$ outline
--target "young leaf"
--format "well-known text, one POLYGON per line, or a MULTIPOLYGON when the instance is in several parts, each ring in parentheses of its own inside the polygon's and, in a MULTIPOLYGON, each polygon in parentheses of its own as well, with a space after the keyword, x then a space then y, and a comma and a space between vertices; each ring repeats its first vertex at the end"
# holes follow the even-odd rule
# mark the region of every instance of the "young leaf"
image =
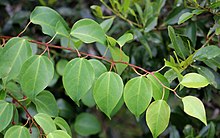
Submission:
POLYGON ((97 105, 103 113, 104 112, 110 119, 110 114, 117 104, 122 96, 123 88, 123 82, 120 76, 117 74, 113 72, 106 72, 101 75, 95 83, 94 85, 93 94, 95 101, 97 105))
POLYGON ((102 29, 103 29, 105 33, 110 29, 113 23, 114 19, 115 18, 109 18, 111 19, 104 20, 100 25, 102 29))
POLYGON ((34 118, 35 120, 40 126, 43 130, 45 134, 51 133, 52 132, 56 130, 56 128, 55 124, 50 116, 46 114, 42 113, 39 113, 35 115, 34 118))
POLYGON ((31 138, 29 131, 26 127, 22 126, 15 125, 15 126, 10 127, 6 132, 4 138, 31 138))
POLYGON ((146 121, 149 128, 154 138, 158 137, 167 127, 169 123, 170 115, 170 108, 168 104, 163 100, 157 100, 152 103, 151 103, 146 112, 146 121))
POLYGON ((117 42, 121 48, 126 42, 127 42, 133 39, 133 35, 131 33, 127 33, 123 35, 117 40, 117 42))
POLYGON ((54 123, 62 130, 66 132, 71 136, 72 136, 71 130, 68 124, 64 119, 60 117, 56 117, 54 120, 54 123))
POLYGON ((68 26, 64 19, 54 10, 48 7, 41 6, 37 6, 32 12, 30 16, 30 20, 32 23, 40 25, 42 27, 42 31, 43 33, 48 35, 52 37, 53 36, 55 35, 56 31, 56 26, 59 21, 60 23, 59 28, 61 25, 68 30, 68 26))
POLYGON ((9 103, 2 100, 0 100, 0 125, 1 123, 0 128, 0 132, 6 128, 8 126, 12 119, 13 115, 13 105, 9 103))
POLYGON ((73 26, 71 30, 71 33, 70 33, 72 36, 77 38, 86 43, 89 43, 98 42, 102 44, 105 44, 106 40, 105 34, 103 30, 99 24, 93 20, 89 19, 82 19, 78 21, 73 25, 73 26))
POLYGON ((72 60, 66 65, 63 76, 63 84, 68 96, 78 105, 79 105, 79 101, 89 90, 92 86, 95 76, 94 70, 91 64, 87 59, 81 58, 76 58, 72 60))
POLYGON ((184 76, 181 82, 179 83, 186 87, 191 88, 199 88, 207 86, 209 83, 207 79, 203 76, 199 74, 195 73, 189 73, 185 75, 184 76))
MULTIPOLYGON (((129 58, 123 51, 116 47, 109 47, 112 57, 114 61, 118 61, 129 62, 129 58)), ((116 66, 117 72, 119 75, 124 71, 127 66, 127 65, 119 63, 116 63, 116 66)))
POLYGON ((15 37, 11 39, 4 45, 6 46, 2 49, 2 53, 0 56, 0 78, 8 77, 7 78, 7 80, 15 79, 18 75, 21 69, 22 65, 25 61, 28 58, 32 55, 32 51, 29 42, 24 39, 16 37, 15 37))
POLYGON ((44 113, 50 115, 51 117, 55 117, 58 116, 58 108, 55 97, 54 96, 50 91, 45 90, 41 92, 35 97, 35 99, 33 101, 36 106, 36 108, 39 113, 44 113))
POLYGON ((197 51, 193 57, 194 59, 203 61, 206 60, 212 59, 220 55, 220 48, 216 46, 212 45, 210 46, 209 46, 202 48, 197 51))
POLYGON ((189 19, 193 17, 194 14, 189 12, 186 12, 184 13, 179 17, 178 24, 181 24, 185 22, 189 19))
POLYGON ((72 137, 65 132, 66 131, 60 130, 56 130, 52 132, 47 135, 47 138, 70 138, 72 137))
POLYGON ((205 109, 203 104, 197 97, 191 96, 187 96, 183 98, 182 99, 182 100, 184 108, 184 112, 187 114, 200 120, 206 125, 207 125, 206 116, 205 109))
POLYGON ((87 136, 96 134, 100 132, 101 130, 101 125, 99 121, 94 115, 87 113, 81 113, 81 114, 77 116, 74 124, 74 128, 76 132, 82 136, 87 136))
POLYGON ((124 100, 129 110, 137 117, 139 117, 146 109, 150 103, 150 102, 152 98, 152 87, 150 82, 146 77, 142 76, 141 77, 137 77, 130 80, 126 83, 124 90, 124 100))
POLYGON ((68 60, 64 59, 62 59, 58 61, 56 65, 56 70, 59 75, 63 76, 64 71, 66 64, 67 66, 68 60))
POLYGON ((104 17, 103 16, 102 10, 100 6, 94 5, 93 5, 89 8, 91 8, 94 15, 100 18, 104 17))
POLYGON ((162 75, 159 73, 155 73, 155 75, 154 73, 155 77, 149 74, 148 76, 147 74, 147 77, 150 81, 152 85, 153 95, 154 100, 158 100, 162 99, 163 95, 163 92, 165 92, 164 95, 164 100, 166 101, 168 99, 169 95, 169 90, 163 88, 161 84, 157 81, 159 80, 160 81, 165 85, 165 86, 170 87, 169 84, 168 80, 162 75), (158 78, 158 80, 157 79, 155 78, 158 78))
POLYGON ((54 71, 53 63, 50 61, 48 57, 39 55, 35 55, 26 60, 25 62, 22 66, 20 73, 20 81, 21 87, 25 95, 30 98, 34 98, 37 94, 44 90, 49 84, 52 79, 53 79, 54 71))

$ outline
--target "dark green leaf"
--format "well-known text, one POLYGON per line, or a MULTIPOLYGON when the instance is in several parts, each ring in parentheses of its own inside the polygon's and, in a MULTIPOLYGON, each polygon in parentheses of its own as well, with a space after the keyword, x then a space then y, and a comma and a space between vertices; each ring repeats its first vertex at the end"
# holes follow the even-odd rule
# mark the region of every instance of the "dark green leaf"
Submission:
POLYGON ((80 113, 82 114, 78 115, 75 121, 74 126, 75 131, 79 134, 83 136, 87 136, 96 134, 100 132, 101 131, 101 127, 100 123, 97 118, 93 115, 88 113, 80 113))
POLYGON ((33 98, 39 93, 45 89, 49 84, 52 79, 53 79, 54 71, 53 63, 50 61, 48 57, 39 55, 35 55, 26 60, 25 62, 22 66, 20 73, 20 81, 21 87, 25 95, 29 97, 29 98, 33 98))
POLYGON ((183 23, 189 19, 193 17, 194 14, 189 12, 186 12, 180 16, 178 22, 178 24, 182 24, 183 23))
POLYGON ((59 75, 63 76, 64 70, 68 62, 68 60, 64 59, 62 59, 58 61, 56 65, 56 70, 59 75))
POLYGON ((212 46, 209 46, 199 49, 195 54, 193 58, 197 60, 201 60, 202 61, 212 59, 220 55, 220 48, 216 46, 210 45, 212 46))

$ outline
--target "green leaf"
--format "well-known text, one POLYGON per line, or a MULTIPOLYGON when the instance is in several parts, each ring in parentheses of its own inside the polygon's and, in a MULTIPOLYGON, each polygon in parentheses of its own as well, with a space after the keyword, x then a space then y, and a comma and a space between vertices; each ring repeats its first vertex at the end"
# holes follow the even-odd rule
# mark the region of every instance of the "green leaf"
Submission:
POLYGON ((168 26, 168 33, 170 38, 175 51, 176 51, 177 55, 181 57, 182 59, 186 59, 186 56, 190 55, 189 54, 189 50, 187 50, 187 49, 183 43, 182 39, 178 36, 176 36, 175 32, 173 28, 174 27, 168 26))
POLYGON ((69 38, 69 33, 67 29, 65 27, 61 21, 58 21, 55 27, 56 34, 60 35, 61 36, 65 36, 63 37, 69 38))
POLYGON ((193 57, 195 60, 199 60, 202 61, 212 59, 220 55, 220 48, 216 46, 212 45, 210 46, 209 46, 202 48, 197 51, 193 57))
POLYGON ((32 55, 32 51, 29 42, 24 39, 16 37, 15 37, 11 39, 4 45, 6 46, 2 49, 2 53, 0 56, 0 78, 8 77, 7 78, 7 80, 15 79, 18 76, 22 66, 26 59, 32 55))
POLYGON ((31 138, 29 131, 26 127, 22 126, 15 125, 15 126, 10 127, 6 132, 4 138, 31 138))
POLYGON ((43 33, 48 35, 52 37, 53 36, 56 34, 56 26, 59 21, 60 23, 59 28, 61 24, 64 28, 68 29, 68 25, 67 24, 61 16, 54 10, 48 7, 41 6, 37 6, 32 12, 30 16, 30 20, 32 23, 40 25, 42 27, 42 31, 43 33))
POLYGON ((45 90, 41 92, 35 97, 35 99, 33 101, 35 105, 38 112, 39 113, 44 113, 50 115, 51 117, 55 117, 58 116, 58 108, 55 97, 54 96, 50 91, 45 90))
POLYGON ((101 75, 95 83, 94 85, 93 94, 95 101, 97 105, 100 109, 103 112, 110 118, 111 113, 119 101, 122 96, 123 90, 123 82, 119 75, 113 72, 106 72, 101 75))
POLYGON ((94 15, 100 18, 104 17, 103 16, 102 10, 100 6, 94 5, 90 6, 90 8, 91 8, 94 15))
POLYGON ((213 9, 218 8, 220 7, 220 1, 218 1, 211 3, 209 6, 209 8, 213 9))
POLYGON ((116 113, 120 110, 124 103, 124 101, 123 94, 121 98, 115 107, 112 111, 110 116, 112 117, 113 116, 116 114, 118 114, 116 113))
POLYGON ((206 116, 205 109, 203 104, 197 97, 191 96, 187 96, 183 98, 182 99, 182 100, 184 108, 184 112, 187 114, 200 120, 206 125, 207 125, 206 116))
MULTIPOLYGON (((74 48, 79 49, 82 44, 82 41, 76 38, 74 38, 70 36, 68 38, 66 37, 61 37, 60 41, 61 45, 67 48, 69 48, 76 49, 74 48)), ((64 51, 68 53, 71 51, 65 50, 64 51)))
POLYGON ((5 100, 7 94, 5 90, 4 89, 0 89, 0 100, 5 100))
POLYGON ((56 117, 54 120, 54 123, 62 130, 66 132, 71 136, 72 136, 71 130, 68 124, 64 119, 60 117, 56 117))
POLYGON ((117 41, 112 37, 110 36, 106 36, 107 38, 108 45, 112 47, 115 47, 117 41))
POLYGON ((46 114, 42 113, 39 113, 35 115, 34 118, 35 120, 40 126, 43 130, 45 134, 48 134, 56 130, 56 128, 55 124, 50 116, 46 114))
POLYGON ((39 93, 47 87, 52 79, 53 79, 54 71, 53 63, 47 58, 49 57, 39 55, 35 55, 26 60, 25 62, 22 66, 20 73, 20 81, 21 87, 25 95, 30 98, 33 98, 39 93))
POLYGON ((151 103, 146 112, 146 121, 149 128, 154 138, 158 137, 167 127, 169 123, 170 115, 170 108, 168 104, 163 100, 157 100, 152 103, 151 103))
POLYGON ((77 133, 83 136, 87 136, 96 134, 100 132, 101 130, 101 125, 97 118, 93 115, 88 113, 81 113, 81 114, 77 116, 74 124, 74 128, 77 133))
MULTIPOLYGON (((109 47, 112 57, 114 61, 118 61, 129 62, 129 58, 123 51, 116 47, 109 47)), ((118 63, 116 63, 116 66, 117 72, 119 75, 122 74, 122 73, 125 69, 127 66, 126 64, 118 63)))
POLYGON ((163 96, 163 92, 166 92, 164 93, 164 97, 163 99, 166 100, 168 99, 169 95, 169 90, 163 88, 161 84, 160 85, 159 81, 163 83, 165 86, 170 87, 169 84, 168 80, 162 75, 159 73, 155 73, 155 75, 154 73, 155 77, 152 75, 148 74, 150 75, 147 75, 147 78, 151 81, 153 93, 153 96, 154 100, 158 100, 162 99, 162 98, 163 96), (157 77, 158 79, 158 80, 156 79, 157 77))
POLYGON ((72 137, 65 132, 65 131, 60 130, 56 130, 52 132, 47 135, 47 138, 70 138, 72 137))
POLYGON ((62 100, 61 98, 57 100, 57 103, 59 111, 59 116, 61 117, 68 118, 72 118, 74 113, 74 111, 72 109, 72 105, 63 99, 62 100))
POLYGON ((181 24, 185 22, 191 18, 192 18, 194 14, 189 12, 186 12, 184 13, 179 17, 178 24, 181 24))
POLYGON ((124 89, 124 100, 126 104, 126 105, 131 112, 137 117, 139 117, 146 109, 150 103, 150 102, 152 98, 152 88, 151 84, 149 80, 143 76, 142 76, 131 79, 127 82, 124 89))
POLYGON ((186 87, 191 88, 199 88, 207 86, 209 83, 207 79, 203 76, 199 74, 195 73, 189 73, 185 75, 184 76, 181 82, 179 83, 186 87))
POLYGON ((127 42, 131 40, 133 40, 133 35, 130 33, 126 33, 124 34, 119 38, 118 38, 117 42, 121 48, 126 42, 127 42))
POLYGON ((111 18, 106 20, 105 20, 101 23, 100 24, 101 28, 103 29, 105 33, 110 29, 113 23, 114 19, 115 18, 111 18))
POLYGON ((1 123, 0 128, 0 132, 6 128, 8 126, 12 119, 13 115, 13 105, 9 103, 2 100, 0 100, 0 125, 1 123))
POLYGON ((82 19, 78 21, 73 25, 73 26, 71 30, 71 33, 70 33, 72 36, 77 38, 86 43, 89 43, 98 42, 102 44, 105 44, 106 40, 104 31, 103 30, 99 24, 93 20, 89 19, 82 19))
POLYGON ((13 95, 17 100, 19 100, 23 99, 24 96, 23 95, 21 88, 18 86, 21 86, 16 83, 12 81, 9 81, 6 85, 6 91, 13 95))
POLYGON ((66 65, 63 76, 63 84, 68 96, 78 105, 79 105, 79 101, 89 90, 92 86, 95 76, 94 70, 91 64, 87 59, 81 58, 76 58, 72 60, 66 65))
POLYGON ((58 61, 56 65, 56 69, 57 73, 61 76, 63 76, 64 70, 68 62, 68 60, 64 59, 62 59, 58 61))

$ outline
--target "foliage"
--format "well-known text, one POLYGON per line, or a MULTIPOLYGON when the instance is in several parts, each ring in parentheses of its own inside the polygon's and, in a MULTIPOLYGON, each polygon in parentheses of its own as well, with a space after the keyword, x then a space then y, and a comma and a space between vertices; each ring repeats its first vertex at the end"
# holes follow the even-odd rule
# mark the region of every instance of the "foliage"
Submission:
POLYGON ((66 138, 82 136, 87 137, 165 137, 175 138, 184 137, 215 137, 220 135, 219 124, 219 102, 220 76, 218 72, 220 67, 220 50, 219 46, 220 22, 220 3, 216 0, 205 1, 193 0, 174 0, 170 1, 162 0, 133 0, 114 0, 94 2, 59 2, 55 0, 39 0, 39 2, 25 7, 25 3, 10 3, 10 1, 0 1, 0 6, 7 10, 6 6, 24 6, 26 11, 20 7, 20 11, 11 13, 9 20, 5 19, 1 25, 0 70, 0 137, 11 138, 17 137, 28 138, 42 137, 55 138, 66 138), (77 13, 79 6, 83 14, 77 13), (74 5, 73 11, 70 5, 74 5))

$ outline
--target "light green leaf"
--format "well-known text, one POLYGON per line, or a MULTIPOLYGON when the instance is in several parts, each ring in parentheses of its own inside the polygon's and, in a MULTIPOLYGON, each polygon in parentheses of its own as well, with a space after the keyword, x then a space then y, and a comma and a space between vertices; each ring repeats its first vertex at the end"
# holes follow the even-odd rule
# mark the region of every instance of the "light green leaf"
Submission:
POLYGON ((162 82, 165 86, 170 87, 169 84, 168 80, 164 76, 159 73, 155 73, 154 75, 156 76, 154 77, 154 76, 149 74, 149 75, 147 75, 147 77, 151 81, 151 84, 152 84, 152 90, 153 90, 153 98, 154 98, 154 100, 159 100, 162 99, 163 96, 163 92, 166 92, 164 93, 164 98, 163 98, 165 101, 168 99, 169 96, 169 90, 163 88, 162 86, 159 82, 158 80, 160 80, 160 82, 162 82), (156 78, 158 78, 158 80, 156 78), (155 78, 155 77, 157 77, 155 78))
POLYGON ((87 59, 81 58, 76 58, 72 60, 66 65, 63 76, 63 84, 68 96, 78 105, 79 105, 79 101, 89 90, 92 86, 95 76, 94 70, 91 64, 87 59))
POLYGON ((114 19, 115 18, 111 18, 106 20, 105 20, 101 23, 100 24, 101 28, 103 29, 105 33, 110 29, 113 23, 114 19))
POLYGON ((142 76, 131 79, 127 82, 124 89, 124 100, 126 104, 126 105, 131 112, 137 117, 139 117, 146 109, 150 103, 150 102, 152 98, 152 87, 150 82, 146 77, 142 76))
POLYGON ((121 48, 126 42, 127 42, 131 40, 133 40, 133 35, 130 33, 126 33, 124 34, 119 38, 118 38, 117 42, 121 48))
POLYGON ((100 18, 102 18, 103 15, 101 7, 96 5, 93 5, 89 8, 91 8, 94 15, 100 18))
POLYGON ((110 118, 111 113, 119 101, 122 96, 123 88, 123 82, 119 75, 113 72, 106 72, 101 75, 95 83, 94 85, 93 94, 95 101, 97 105, 100 109, 103 112, 110 118))
POLYGON ((207 86, 209 83, 207 79, 203 76, 199 74, 195 73, 189 73, 185 75, 184 76, 181 82, 179 83, 186 87, 191 88, 199 88, 207 86))
POLYGON ((71 130, 68 124, 64 119, 60 117, 56 117, 54 120, 54 123, 62 130, 66 132, 71 136, 72 136, 71 130))
POLYGON ((59 75, 63 76, 64 70, 68 62, 68 60, 64 59, 62 59, 58 61, 56 65, 56 70, 59 75))
MULTIPOLYGON (((60 41, 61 45, 67 48, 69 48, 76 49, 74 48, 79 49, 82 44, 82 41, 76 38, 74 38, 70 36, 68 38, 66 37, 61 37, 60 41)), ((65 50, 64 51, 68 53, 71 51, 65 50)))
POLYGON ((59 25, 60 28, 61 24, 64 28, 68 29, 68 25, 67 24, 61 16, 54 10, 48 7, 41 6, 37 6, 32 12, 30 16, 30 20, 32 23, 40 25, 42 27, 42 31, 43 33, 48 35, 52 37, 53 36, 55 35, 56 31, 56 26, 58 22, 62 23, 59 25))
POLYGON ((209 8, 213 9, 218 8, 220 7, 220 1, 218 1, 211 3, 209 6, 209 8))
POLYGON ((55 117, 58 116, 58 108, 55 97, 54 96, 50 91, 45 90, 41 92, 35 97, 35 99, 33 101, 35 105, 38 112, 39 113, 44 113, 50 115, 51 117, 55 117))
POLYGON ((158 137, 167 127, 169 123, 170 115, 170 108, 168 104, 163 100, 158 100, 151 103, 146 112, 146 121, 149 128, 154 138, 158 137))
POLYGON ((56 130, 52 132, 47 135, 47 138, 70 138, 72 137, 65 132, 65 131, 60 130, 56 130))
POLYGON ((47 87, 52 79, 53 79, 54 71, 53 63, 47 58, 49 57, 39 55, 35 55, 26 60, 25 62, 22 66, 20 73, 20 81, 21 87, 25 95, 30 98, 33 98, 39 93, 47 87))
POLYGON ((72 36, 77 38, 86 43, 89 43, 98 42, 102 44, 105 44, 106 40, 104 31, 103 30, 99 24, 93 20, 89 19, 82 19, 78 21, 73 25, 73 26, 71 30, 71 33, 70 33, 72 36))
POLYGON ((61 21, 58 21, 55 27, 56 34, 57 34, 61 36, 65 36, 63 37, 69 38, 70 37, 69 34, 68 30, 67 30, 61 21))
POLYGON ((4 45, 6 46, 2 49, 2 53, 0 56, 0 78, 8 77, 7 78, 7 80, 15 79, 18 75, 21 69, 22 65, 25 61, 26 59, 32 55, 32 51, 29 42, 24 39, 16 37, 15 37, 11 39, 4 45))
POLYGON ((101 125, 97 118, 93 115, 88 113, 81 113, 81 114, 77 116, 74 124, 74 128, 77 133, 83 136, 87 136, 96 134, 100 132, 101 130, 101 125))
POLYGON ((17 82, 10 81, 6 84, 6 91, 13 95, 13 96, 18 100, 24 99, 22 98, 24 97, 20 87, 21 86, 16 83, 17 82))
POLYGON ((115 46, 117 42, 114 38, 110 36, 106 36, 107 38, 108 45, 112 47, 116 47, 115 46))
MULTIPOLYGON (((112 57, 114 61, 118 61, 129 62, 129 58, 123 51, 116 47, 109 47, 112 57)), ((116 63, 116 66, 117 72, 119 75, 122 74, 122 73, 125 69, 127 66, 127 65, 120 63, 116 63)))
POLYGON ((31 138, 29 131, 26 127, 22 126, 15 125, 15 126, 10 127, 6 132, 4 138, 31 138))
POLYGON ((182 99, 182 100, 184 108, 184 112, 187 114, 200 120, 206 125, 207 125, 206 116, 205 109, 203 104, 197 97, 191 96, 187 96, 183 98, 182 99))
POLYGON ((202 48, 197 51, 193 57, 194 59, 203 61, 206 60, 212 59, 220 55, 220 48, 217 46, 212 45, 210 46, 209 46, 202 48))
POLYGON ((0 128, 0 132, 6 128, 8 126, 12 119, 13 115, 13 105, 9 103, 2 100, 0 100, 0 125, 1 123, 0 128))
POLYGON ((181 24, 193 17, 194 14, 189 12, 186 12, 184 13, 179 17, 178 24, 181 24))
POLYGON ((48 134, 56 130, 56 128, 55 124, 50 116, 46 114, 42 113, 39 113, 35 115, 34 118, 35 120, 40 126, 43 130, 45 134, 48 134))

